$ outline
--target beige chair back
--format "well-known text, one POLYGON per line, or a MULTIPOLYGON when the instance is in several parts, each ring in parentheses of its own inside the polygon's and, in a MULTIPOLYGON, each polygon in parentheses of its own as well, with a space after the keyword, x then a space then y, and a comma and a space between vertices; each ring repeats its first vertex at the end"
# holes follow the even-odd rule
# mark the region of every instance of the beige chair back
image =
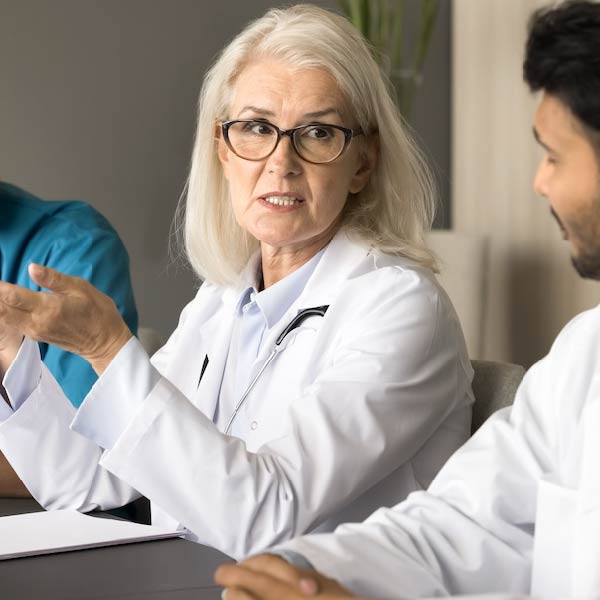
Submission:
POLYGON ((164 340, 158 331, 152 328, 140 326, 138 329, 138 333, 137 337, 150 357, 160 348, 164 345, 164 340))
POLYGON ((521 365, 488 361, 472 360, 472 364, 474 371, 474 376, 472 385, 475 401, 473 406, 472 429, 472 434, 481 426, 486 419, 496 411, 512 404, 518 387, 525 373, 525 369, 521 365))

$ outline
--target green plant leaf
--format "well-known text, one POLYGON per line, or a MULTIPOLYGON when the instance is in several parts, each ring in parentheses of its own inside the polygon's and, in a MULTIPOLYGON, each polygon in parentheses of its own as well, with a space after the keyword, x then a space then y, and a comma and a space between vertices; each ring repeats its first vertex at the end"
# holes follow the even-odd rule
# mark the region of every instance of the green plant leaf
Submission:
POLYGON ((404 52, 403 38, 408 27, 414 26, 412 23, 407 23, 405 18, 406 12, 405 0, 338 0, 338 4, 343 12, 353 24, 368 40, 375 51, 375 58, 383 67, 386 72, 394 77, 399 107, 404 114, 408 114, 431 41, 439 10, 439 0, 419 0, 420 13, 419 11, 418 33, 411 49, 409 57, 405 57, 404 52))

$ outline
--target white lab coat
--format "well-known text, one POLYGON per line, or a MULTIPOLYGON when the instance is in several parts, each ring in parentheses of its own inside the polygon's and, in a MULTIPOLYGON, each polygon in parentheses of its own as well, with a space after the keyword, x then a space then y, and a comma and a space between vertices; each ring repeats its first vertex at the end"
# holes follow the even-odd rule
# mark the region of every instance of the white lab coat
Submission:
POLYGON ((372 598, 386 599, 494 592, 521 592, 540 598, 600 598, 600 307, 577 316, 561 333, 548 356, 531 368, 518 391, 513 408, 500 410, 452 457, 433 482, 428 492, 416 492, 396 507, 376 511, 365 523, 339 526, 335 534, 297 538, 281 547, 301 553, 319 570, 342 582, 356 593, 372 598))
MULTIPOLYGON (((355 242, 342 231, 331 242, 302 293, 279 324, 271 328, 255 365, 257 371, 285 325, 303 308, 329 305, 325 317, 311 317, 286 337, 280 352, 259 378, 237 418, 243 420, 240 438, 222 434, 212 422, 227 356, 239 291, 205 284, 183 312, 177 330, 151 361, 160 376, 110 451, 106 451, 67 427, 75 414, 43 365, 39 384, 24 404, 0 428, 0 448, 35 498, 47 508, 73 507, 85 511, 119 505, 141 493, 152 500, 153 522, 181 524, 193 533, 194 539, 238 558, 319 527, 329 531, 341 521, 364 519, 376 506, 393 504, 413 490, 426 487, 450 454, 469 436, 471 395, 470 382, 472 373, 460 327, 451 304, 431 273, 406 259, 381 254, 355 242), (198 380, 205 356, 210 358, 199 386, 198 380)), ((140 392, 134 368, 124 388, 111 383, 110 369, 118 369, 118 355, 90 393, 121 396, 124 404, 140 392)), ((141 372, 149 363, 141 345, 134 353, 141 372)))

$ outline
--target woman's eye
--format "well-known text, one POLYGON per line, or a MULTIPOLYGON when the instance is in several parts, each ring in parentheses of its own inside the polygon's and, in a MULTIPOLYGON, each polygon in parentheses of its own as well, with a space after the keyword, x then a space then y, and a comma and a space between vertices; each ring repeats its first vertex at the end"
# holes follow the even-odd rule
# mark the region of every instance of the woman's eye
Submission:
POLYGON ((248 130, 255 134, 260 135, 268 135, 273 133, 272 128, 267 125, 263 123, 258 122, 248 123, 248 130))
POLYGON ((310 138, 320 140, 329 140, 333 135, 333 131, 331 128, 320 126, 315 126, 307 129, 304 135, 310 138))

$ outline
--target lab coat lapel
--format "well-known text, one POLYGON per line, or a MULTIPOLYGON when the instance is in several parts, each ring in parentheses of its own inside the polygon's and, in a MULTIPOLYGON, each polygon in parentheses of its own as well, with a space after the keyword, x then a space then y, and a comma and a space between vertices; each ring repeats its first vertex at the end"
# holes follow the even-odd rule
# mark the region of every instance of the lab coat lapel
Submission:
POLYGON ((207 416, 213 421, 220 392, 221 385, 234 329, 237 308, 242 291, 254 283, 260 254, 256 252, 250 259, 241 274, 237 285, 224 289, 221 298, 221 306, 200 328, 197 334, 201 339, 201 347, 206 349, 206 355, 197 358, 200 362, 194 372, 196 382, 195 405, 207 416))
POLYGON ((230 345, 234 321, 233 315, 229 309, 225 315, 221 312, 213 316, 198 333, 201 338, 201 347, 206 349, 206 354, 201 357, 195 357, 200 361, 193 371, 197 388, 195 404, 208 418, 213 419, 220 392, 220 388, 230 345), (200 379, 203 366, 204 371, 200 379))

